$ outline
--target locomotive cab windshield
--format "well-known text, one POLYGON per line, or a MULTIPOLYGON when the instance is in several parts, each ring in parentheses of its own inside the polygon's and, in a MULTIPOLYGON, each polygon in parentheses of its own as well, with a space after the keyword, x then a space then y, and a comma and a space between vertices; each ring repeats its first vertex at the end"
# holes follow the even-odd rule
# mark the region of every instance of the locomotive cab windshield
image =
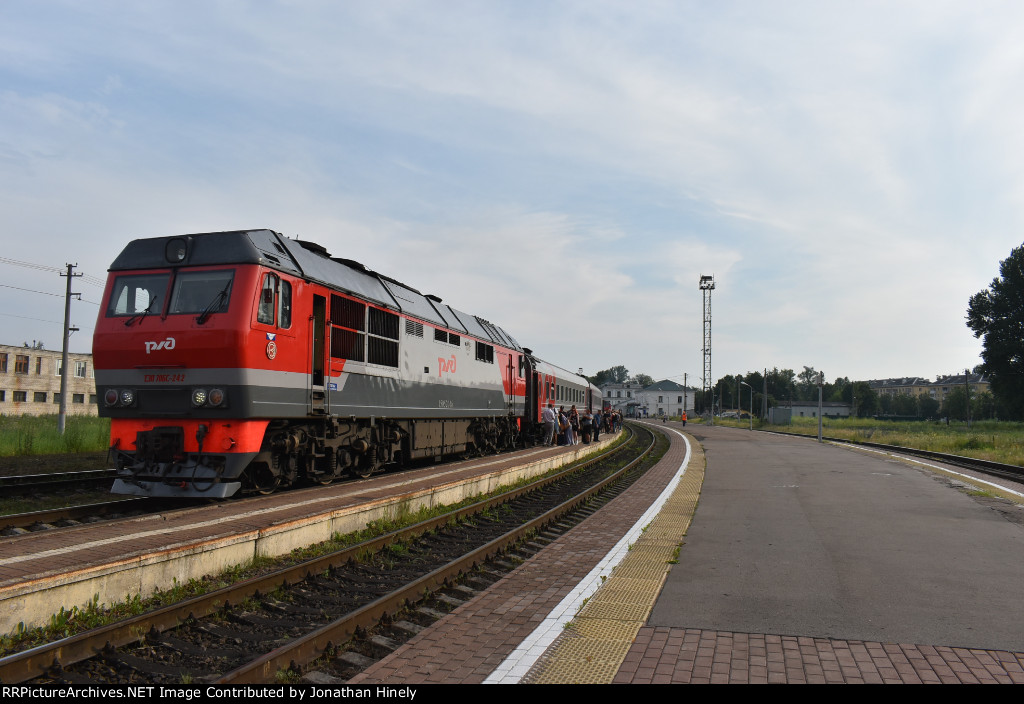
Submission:
POLYGON ((234 276, 234 269, 220 270, 196 270, 178 271, 172 276, 171 272, 123 275, 115 279, 107 310, 107 317, 129 316, 133 317, 145 314, 163 314, 165 310, 167 315, 186 314, 199 315, 205 318, 214 313, 227 312, 234 276), (169 297, 169 307, 165 305, 169 297), (168 288, 172 289, 168 297, 168 288))

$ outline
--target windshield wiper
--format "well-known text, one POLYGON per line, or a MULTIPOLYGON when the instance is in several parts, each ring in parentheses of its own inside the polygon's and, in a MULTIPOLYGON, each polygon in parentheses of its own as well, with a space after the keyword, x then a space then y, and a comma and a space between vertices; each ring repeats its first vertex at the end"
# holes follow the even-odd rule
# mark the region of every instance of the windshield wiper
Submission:
POLYGON ((158 297, 159 296, 154 295, 146 309, 140 313, 137 313, 124 322, 124 326, 131 326, 137 319, 140 323, 151 311, 152 306, 154 305, 158 297))
POLYGON ((230 282, 213 299, 196 319, 196 324, 203 325, 216 309, 220 307, 227 298, 230 286, 230 282))

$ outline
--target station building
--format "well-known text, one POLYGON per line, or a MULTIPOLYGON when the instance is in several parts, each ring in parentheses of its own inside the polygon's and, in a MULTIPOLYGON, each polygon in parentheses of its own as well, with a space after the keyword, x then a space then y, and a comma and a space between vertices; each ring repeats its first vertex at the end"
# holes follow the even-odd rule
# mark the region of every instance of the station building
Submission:
MULTIPOLYGON (((60 396, 62 351, 45 350, 38 344, 18 346, 0 344, 0 415, 41 415, 58 414, 60 407, 60 396)), ((69 353, 68 395, 67 413, 74 415, 98 415, 98 411, 92 354, 69 353)))
POLYGON ((606 405, 628 417, 647 417, 664 415, 680 416, 684 409, 690 414, 694 410, 694 390, 666 379, 644 387, 636 383, 612 383, 603 385, 601 389, 606 405))

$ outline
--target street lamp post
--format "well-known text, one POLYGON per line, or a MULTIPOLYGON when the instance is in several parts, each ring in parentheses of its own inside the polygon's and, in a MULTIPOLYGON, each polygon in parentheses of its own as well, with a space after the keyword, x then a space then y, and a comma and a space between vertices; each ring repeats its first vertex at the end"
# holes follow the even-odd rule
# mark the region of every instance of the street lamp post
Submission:
POLYGON ((753 389, 751 385, 744 381, 740 381, 740 385, 747 386, 750 390, 750 429, 752 432, 753 404, 753 389))

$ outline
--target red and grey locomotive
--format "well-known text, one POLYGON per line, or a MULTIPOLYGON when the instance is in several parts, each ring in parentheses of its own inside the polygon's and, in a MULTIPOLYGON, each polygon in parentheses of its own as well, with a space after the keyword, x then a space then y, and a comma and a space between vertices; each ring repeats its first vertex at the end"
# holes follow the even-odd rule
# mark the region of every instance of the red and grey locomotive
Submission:
POLYGON ((600 391, 580 376, 541 361, 503 329, 350 260, 331 257, 324 247, 261 229, 134 240, 112 263, 96 328, 93 350, 101 415, 111 417, 111 447, 119 472, 113 492, 142 495, 225 498, 238 492, 265 493, 302 481, 325 484, 347 475, 364 477, 417 459, 472 452, 487 453, 514 447, 534 438, 543 404, 550 402, 600 408, 600 391))

